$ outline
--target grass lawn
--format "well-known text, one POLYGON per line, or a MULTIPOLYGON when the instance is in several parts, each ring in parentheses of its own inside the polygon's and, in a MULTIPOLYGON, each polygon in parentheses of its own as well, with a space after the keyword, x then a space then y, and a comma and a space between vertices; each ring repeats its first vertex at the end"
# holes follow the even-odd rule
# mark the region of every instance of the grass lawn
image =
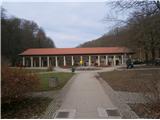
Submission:
MULTIPOLYGON (((47 72, 49 70, 45 69, 37 69, 39 68, 35 69, 22 68, 24 71, 29 72, 35 73, 42 72, 47 72)), ((18 67, 12 67, 10 68, 14 70, 15 69, 22 69, 18 67)))
POLYGON ((47 72, 49 70, 45 69, 25 69, 26 71, 35 73, 40 72, 47 72))
POLYGON ((37 74, 40 79, 40 86, 38 90, 39 91, 53 90, 57 90, 61 89, 74 74, 72 73, 59 72, 57 73, 45 73, 37 74), (52 77, 57 77, 59 81, 59 85, 58 86, 54 88, 50 88, 49 85, 49 81, 48 80, 52 77))
POLYGON ((138 92, 147 92, 145 91, 149 92, 151 87, 154 87, 152 85, 153 80, 157 79, 157 81, 160 77, 160 70, 125 70, 123 71, 117 71, 105 72, 99 73, 102 78, 115 90, 120 91, 138 92))

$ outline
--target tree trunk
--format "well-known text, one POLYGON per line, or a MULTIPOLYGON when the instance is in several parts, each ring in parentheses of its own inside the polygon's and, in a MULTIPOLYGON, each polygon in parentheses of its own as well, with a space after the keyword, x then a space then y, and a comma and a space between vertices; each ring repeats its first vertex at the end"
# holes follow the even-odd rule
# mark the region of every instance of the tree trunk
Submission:
POLYGON ((160 47, 158 51, 159 55, 159 59, 160 57, 160 47))
POLYGON ((156 60, 155 59, 155 48, 152 48, 151 53, 152 57, 152 61, 156 60))
POLYGON ((147 65, 148 63, 148 53, 149 52, 145 51, 145 59, 147 65))

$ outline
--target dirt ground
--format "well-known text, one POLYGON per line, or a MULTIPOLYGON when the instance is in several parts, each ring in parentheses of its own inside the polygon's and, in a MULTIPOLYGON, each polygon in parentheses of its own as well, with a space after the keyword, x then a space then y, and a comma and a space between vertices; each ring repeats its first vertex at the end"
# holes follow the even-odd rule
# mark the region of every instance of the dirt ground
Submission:
POLYGON ((156 119, 159 119, 160 117, 160 103, 158 104, 142 104, 138 103, 140 104, 129 104, 129 106, 133 109, 131 110, 135 111, 140 118, 156 119))
POLYGON ((120 91, 137 92, 150 92, 150 91, 153 86, 153 81, 158 80, 159 80, 160 76, 160 70, 122 70, 124 71, 119 71, 105 72, 99 73, 102 78, 115 90, 120 91))
MULTIPOLYGON (((118 91, 131 92, 144 93, 144 94, 149 92, 151 93, 155 93, 155 90, 156 92, 158 88, 160 91, 160 69, 155 70, 157 69, 152 70, 147 69, 145 70, 130 70, 116 71, 99 73, 102 78, 115 90, 118 91)), ((154 102, 152 101, 151 103, 139 104, 141 103, 129 104, 129 105, 134 112, 141 118, 160 118, 160 102, 154 102)))

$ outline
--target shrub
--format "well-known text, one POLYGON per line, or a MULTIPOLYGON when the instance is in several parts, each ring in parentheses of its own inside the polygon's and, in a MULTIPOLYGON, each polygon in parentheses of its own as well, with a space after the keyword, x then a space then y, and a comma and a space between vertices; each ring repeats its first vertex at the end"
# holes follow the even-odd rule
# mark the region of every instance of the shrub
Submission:
POLYGON ((6 67, 8 66, 3 66, 1 70, 2 70, 1 73, 1 89, 2 93, 1 91, 2 104, 5 103, 9 103, 15 101, 22 100, 25 96, 25 94, 32 91, 38 87, 39 82, 38 78, 35 74, 27 72, 23 69, 21 68, 13 69, 6 67))

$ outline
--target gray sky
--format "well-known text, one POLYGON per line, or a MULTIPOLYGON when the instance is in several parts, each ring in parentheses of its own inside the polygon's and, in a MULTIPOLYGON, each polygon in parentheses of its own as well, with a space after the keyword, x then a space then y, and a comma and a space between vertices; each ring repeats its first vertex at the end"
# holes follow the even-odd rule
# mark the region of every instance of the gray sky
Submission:
POLYGON ((35 21, 39 26, 43 28, 47 35, 49 37, 53 39, 57 47, 61 48, 62 47, 75 47, 80 44, 87 41, 95 39, 101 36, 109 30, 109 26, 111 26, 111 23, 107 23, 103 21, 106 15, 110 12, 111 12, 109 8, 107 7, 106 2, 25 2, 3 2, 2 5, 7 11, 9 15, 10 14, 17 17, 35 21))

